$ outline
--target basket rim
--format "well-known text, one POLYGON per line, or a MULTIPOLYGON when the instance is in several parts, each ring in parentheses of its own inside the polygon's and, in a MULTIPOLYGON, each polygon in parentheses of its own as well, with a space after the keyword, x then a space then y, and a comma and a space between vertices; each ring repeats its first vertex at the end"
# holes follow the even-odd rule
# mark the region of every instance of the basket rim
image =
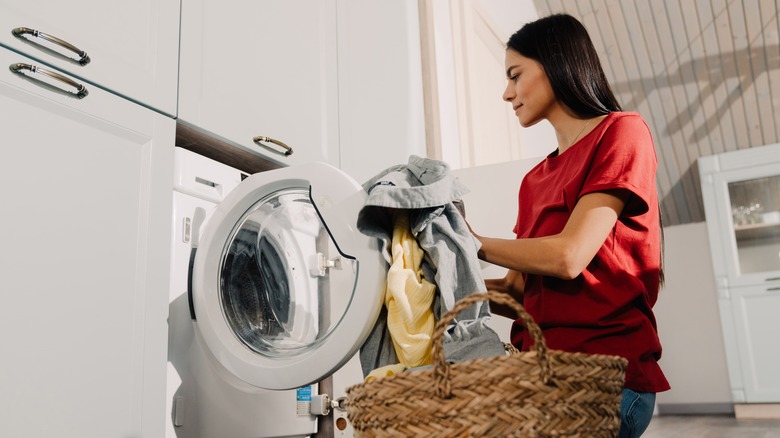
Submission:
MULTIPOLYGON (((352 385, 346 388, 347 395, 354 388, 370 388, 400 379, 407 380, 420 380, 420 384, 429 383, 433 386, 436 371, 432 365, 411 368, 391 376, 379 377, 373 380, 352 385), (430 373, 430 378, 424 378, 430 373)), ((549 359, 559 366, 561 362, 579 358, 584 358, 591 361, 602 362, 610 369, 625 369, 628 362, 626 358, 616 355, 601 354, 597 353, 571 352, 549 349, 547 353, 549 359)), ((472 359, 461 362, 449 363, 450 367, 457 371, 460 367, 478 365, 483 363, 487 365, 495 362, 509 362, 537 356, 537 351, 522 351, 516 354, 472 359)), ((553 371, 550 377, 554 379, 562 379, 553 371)))

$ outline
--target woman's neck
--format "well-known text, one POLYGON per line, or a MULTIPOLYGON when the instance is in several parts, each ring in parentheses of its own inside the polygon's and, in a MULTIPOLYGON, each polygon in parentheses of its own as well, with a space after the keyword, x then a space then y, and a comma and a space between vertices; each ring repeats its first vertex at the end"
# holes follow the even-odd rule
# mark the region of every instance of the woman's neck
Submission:
POLYGON ((560 155, 592 131, 607 115, 604 115, 582 119, 567 115, 567 116, 556 121, 551 121, 556 133, 556 137, 558 141, 558 154, 560 155))

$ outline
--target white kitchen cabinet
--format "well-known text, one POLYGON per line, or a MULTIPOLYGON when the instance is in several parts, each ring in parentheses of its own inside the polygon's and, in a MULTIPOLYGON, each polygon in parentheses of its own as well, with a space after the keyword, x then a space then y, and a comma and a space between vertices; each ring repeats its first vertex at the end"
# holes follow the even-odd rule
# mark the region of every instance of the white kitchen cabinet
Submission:
POLYGON ((777 318, 780 311, 780 280, 766 285, 741 287, 735 287, 729 290, 729 297, 734 319, 735 338, 738 353, 739 367, 742 373, 742 384, 745 402, 756 403, 780 402, 780 350, 777 335, 778 329, 777 318))
POLYGON ((309 161, 323 161, 338 166, 338 79, 336 19, 336 1, 292 2, 273 0, 183 0, 181 26, 179 120, 234 144, 241 148, 286 165, 309 161), (292 152, 270 141, 252 141, 259 136, 270 137, 292 148, 292 152))
POLYGON ((405 163, 410 154, 425 155, 425 144, 417 3, 411 0, 395 1, 314 0, 294 2, 274 0, 183 0, 182 5, 179 98, 179 122, 282 165, 292 165, 310 161, 323 161, 341 168, 360 181, 393 164, 405 163), (275 143, 258 137, 269 137, 290 147, 293 153, 275 143))
POLYGON ((699 167, 705 211, 711 242, 713 246, 713 264, 717 287, 725 287, 751 285, 773 280, 780 280, 780 190, 780 143, 699 158, 699 167))
POLYGON ((699 158, 699 170, 718 298, 733 401, 739 403, 755 403, 780 402, 780 376, 776 371, 780 366, 780 355, 776 335, 776 319, 780 311, 780 144, 773 144, 699 158))
POLYGON ((3 155, 0 161, 0 181, 5 189, 0 209, 0 281, 3 299, 0 309, 0 343, 3 357, 0 375, 0 437, 160 437, 164 431, 168 288, 173 156, 175 120, 87 84, 88 95, 81 99, 72 96, 73 87, 48 76, 23 69, 15 74, 9 67, 22 63, 36 66, 36 61, 0 47, 0 124, 3 134, 3 155))
POLYGON ((68 1, 48 0, 32 2, 19 0, 0 0, 0 44, 67 72, 71 75, 175 117, 177 101, 178 46, 180 2, 176 0, 76 0, 68 1), (80 52, 85 52, 89 59, 88 63, 78 62, 84 58, 80 52), (53 39, 62 40, 62 44, 54 43, 53 39))
POLYGON ((340 163, 339 167, 361 183, 391 165, 407 163, 409 155, 427 156, 426 149, 418 2, 414 0, 338 0, 340 163))

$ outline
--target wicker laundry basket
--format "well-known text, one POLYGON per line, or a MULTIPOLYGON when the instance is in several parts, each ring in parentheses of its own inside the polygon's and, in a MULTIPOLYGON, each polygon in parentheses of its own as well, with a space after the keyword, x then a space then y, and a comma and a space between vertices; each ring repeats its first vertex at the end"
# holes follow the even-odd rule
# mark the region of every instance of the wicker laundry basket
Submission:
POLYGON ((616 437, 620 426, 619 410, 627 360, 618 356, 596 355, 548 350, 539 327, 521 305, 504 293, 473 294, 459 301, 451 311, 442 316, 435 329, 433 341, 433 367, 425 370, 414 370, 356 385, 347 389, 347 413, 358 437, 446 437, 469 436, 475 437, 498 436, 559 437, 616 437), (489 300, 511 306, 518 314, 535 342, 532 351, 447 364, 441 346, 444 330, 458 313, 475 302, 489 300))

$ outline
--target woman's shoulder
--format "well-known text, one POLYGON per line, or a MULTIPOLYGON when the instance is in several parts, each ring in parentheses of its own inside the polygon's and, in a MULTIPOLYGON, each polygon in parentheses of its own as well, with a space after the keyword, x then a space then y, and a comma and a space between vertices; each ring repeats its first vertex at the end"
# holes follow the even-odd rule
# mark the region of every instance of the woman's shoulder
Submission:
POLYGON ((643 117, 638 112, 612 112, 602 121, 605 129, 613 126, 625 129, 642 129, 649 130, 649 127, 643 117))
POLYGON ((623 143, 627 142, 634 143, 645 143, 652 146, 653 141, 653 137, 649 127, 645 120, 639 113, 633 112, 612 112, 602 121, 599 138, 599 142, 614 143, 623 143))

